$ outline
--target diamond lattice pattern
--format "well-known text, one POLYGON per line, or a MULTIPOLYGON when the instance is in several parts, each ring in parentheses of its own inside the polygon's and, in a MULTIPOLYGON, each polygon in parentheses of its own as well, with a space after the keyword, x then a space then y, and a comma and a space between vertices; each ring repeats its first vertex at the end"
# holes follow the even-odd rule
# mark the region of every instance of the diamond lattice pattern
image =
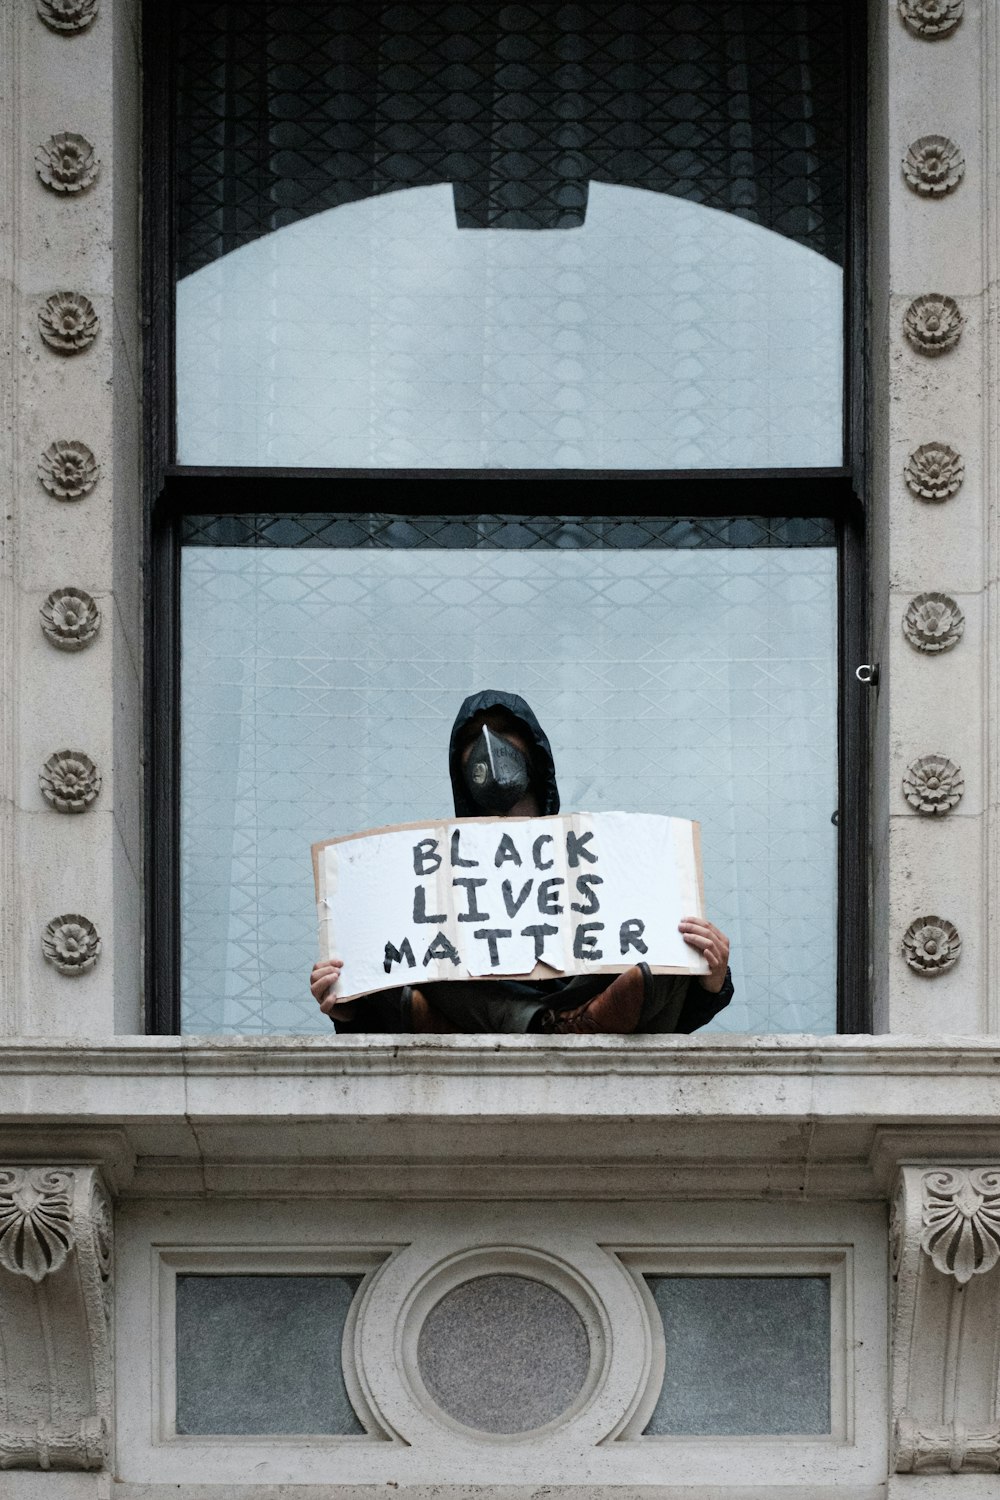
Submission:
POLYGON ((667 549, 303 547, 187 547, 183 563, 183 1026, 189 1032, 327 1032, 306 985, 316 946, 310 843, 371 826, 445 815, 451 810, 445 751, 452 717, 465 694, 488 685, 517 691, 533 705, 554 744, 564 808, 667 812, 702 820, 708 911, 732 936, 736 998, 716 1029, 823 1033, 835 1030, 836 794, 835 551, 824 547, 667 549))

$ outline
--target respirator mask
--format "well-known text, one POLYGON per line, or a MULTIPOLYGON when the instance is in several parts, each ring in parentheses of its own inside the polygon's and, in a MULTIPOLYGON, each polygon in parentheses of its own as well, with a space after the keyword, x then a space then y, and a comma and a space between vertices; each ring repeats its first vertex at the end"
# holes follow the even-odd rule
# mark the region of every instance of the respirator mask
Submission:
POLYGON ((472 746, 471 752, 463 767, 463 777, 467 791, 477 807, 485 813, 506 814, 530 789, 530 768, 528 759, 522 751, 505 739, 484 726, 472 746))

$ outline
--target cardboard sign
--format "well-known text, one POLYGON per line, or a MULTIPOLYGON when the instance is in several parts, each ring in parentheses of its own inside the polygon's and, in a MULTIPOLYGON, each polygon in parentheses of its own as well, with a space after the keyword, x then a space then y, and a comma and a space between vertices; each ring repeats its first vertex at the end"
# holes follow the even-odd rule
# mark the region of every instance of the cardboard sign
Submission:
POLYGON ((664 816, 613 812, 537 818, 475 818, 381 829, 315 844, 312 851, 318 903, 321 957, 340 957, 344 965, 336 994, 342 999, 404 984, 486 977, 550 978, 557 975, 621 971, 642 959, 660 973, 704 974, 708 963, 684 942, 676 927, 682 917, 703 915, 699 824, 664 816))

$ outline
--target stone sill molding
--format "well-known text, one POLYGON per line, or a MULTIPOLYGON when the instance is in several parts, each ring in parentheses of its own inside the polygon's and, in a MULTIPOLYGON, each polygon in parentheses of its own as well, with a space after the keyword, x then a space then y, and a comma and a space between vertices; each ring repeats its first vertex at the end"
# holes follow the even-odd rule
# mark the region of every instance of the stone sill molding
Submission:
POLYGON ((0 1124, 4 1139, 34 1159, 68 1150, 102 1168, 115 1191, 136 1195, 217 1194, 280 1196, 332 1192, 368 1197, 376 1171, 380 1195, 468 1197, 785 1197, 888 1198, 900 1164, 1000 1159, 1000 1041, 994 1038, 855 1037, 560 1039, 383 1037, 363 1046, 308 1037, 275 1039, 123 1038, 105 1042, 11 1039, 0 1042, 0 1124))

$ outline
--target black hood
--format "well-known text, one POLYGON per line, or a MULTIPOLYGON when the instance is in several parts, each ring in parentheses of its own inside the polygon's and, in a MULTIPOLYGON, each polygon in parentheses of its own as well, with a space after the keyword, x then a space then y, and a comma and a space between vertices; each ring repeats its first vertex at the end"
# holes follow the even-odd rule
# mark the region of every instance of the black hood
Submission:
POLYGON ((541 815, 558 814, 560 803, 551 748, 548 739, 528 704, 520 696, 499 690, 484 690, 466 698, 458 712, 452 730, 449 751, 449 768, 457 817, 480 816, 482 811, 473 802, 466 789, 460 763, 459 743, 463 730, 476 715, 493 708, 503 708, 520 722, 531 745, 532 787, 538 799, 541 815))

